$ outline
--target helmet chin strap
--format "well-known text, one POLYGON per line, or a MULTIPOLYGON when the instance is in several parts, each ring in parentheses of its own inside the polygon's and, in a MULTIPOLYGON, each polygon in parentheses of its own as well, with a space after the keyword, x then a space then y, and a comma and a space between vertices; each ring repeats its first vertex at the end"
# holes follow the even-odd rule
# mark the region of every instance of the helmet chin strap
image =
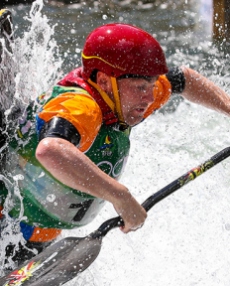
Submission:
POLYGON ((111 109, 112 111, 117 113, 119 121, 119 124, 123 126, 122 130, 123 129, 125 129, 129 126, 124 122, 124 120, 121 107, 120 98, 118 89, 117 80, 115 77, 110 77, 111 81, 114 99, 114 103, 111 99, 106 92, 102 89, 100 87, 97 83, 94 82, 90 79, 88 79, 88 81, 101 95, 104 100, 108 105, 111 109))
POLYGON ((124 121, 124 117, 123 117, 121 105, 119 92, 118 90, 117 79, 114 77, 110 77, 111 81, 112 87, 114 98, 116 111, 118 115, 119 122, 122 126, 122 124, 126 125, 126 123, 124 121))
POLYGON ((104 100, 106 102, 113 112, 115 112, 115 105, 114 103, 110 98, 106 92, 102 89, 101 88, 98 84, 94 82, 90 79, 88 79, 88 81, 90 84, 91 85, 98 91, 104 100))

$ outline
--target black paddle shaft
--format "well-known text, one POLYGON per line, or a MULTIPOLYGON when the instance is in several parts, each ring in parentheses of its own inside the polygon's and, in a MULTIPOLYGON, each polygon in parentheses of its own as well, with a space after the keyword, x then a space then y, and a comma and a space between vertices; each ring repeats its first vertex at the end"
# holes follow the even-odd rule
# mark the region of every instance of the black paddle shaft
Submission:
MULTIPOLYGON (((186 184, 202 174, 217 164, 225 159, 230 156, 230 147, 227 147, 213 156, 202 164, 197 167, 192 169, 185 174, 180 177, 154 194, 145 200, 142 205, 146 211, 150 210, 154 205, 174 192, 182 187, 186 184)), ((120 216, 119 216, 106 221, 95 231, 90 235, 94 238, 98 238, 103 237, 112 229, 119 226, 123 226, 124 222, 120 216)))
MULTIPOLYGON (((124 225, 124 223, 121 217, 116 217, 105 222, 94 232, 83 238, 78 238, 72 237, 66 238, 50 246, 45 250, 29 261, 25 265, 20 267, 4 277, 0 278, 0 285, 11 285, 13 283, 20 283, 24 285, 35 286, 45 285, 50 286, 55 285, 62 285, 75 277, 93 263, 100 251, 103 237, 113 228, 124 225)), ((230 156, 230 147, 229 147, 216 154, 207 161, 196 168, 193 169, 156 193, 151 196, 142 204, 146 211, 153 207, 155 204, 174 192, 221 161, 230 156)))

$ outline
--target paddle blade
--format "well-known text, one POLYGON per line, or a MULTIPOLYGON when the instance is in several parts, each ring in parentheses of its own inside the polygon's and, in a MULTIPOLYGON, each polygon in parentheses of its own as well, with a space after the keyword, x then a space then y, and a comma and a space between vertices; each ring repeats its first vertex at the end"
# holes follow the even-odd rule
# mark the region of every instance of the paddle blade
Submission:
POLYGON ((95 239, 89 236, 84 238, 76 238, 72 237, 66 238, 52 245, 25 264, 9 274, 1 278, 0 279, 0 285, 9 286, 7 285, 40 286, 55 286, 62 285, 75 277, 91 265, 98 255, 101 248, 101 239, 95 239))

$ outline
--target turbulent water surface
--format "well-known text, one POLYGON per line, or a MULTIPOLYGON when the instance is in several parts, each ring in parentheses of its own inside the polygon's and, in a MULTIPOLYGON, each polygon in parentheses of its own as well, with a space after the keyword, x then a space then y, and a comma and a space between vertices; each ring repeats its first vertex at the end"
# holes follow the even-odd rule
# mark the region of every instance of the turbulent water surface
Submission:
MULTIPOLYGON (((156 1, 152 3, 144 3, 138 1, 92 1, 85 3, 69 5, 56 5, 38 0, 32 10, 30 5, 12 7, 15 27, 15 59, 17 63, 16 78, 17 96, 22 97, 25 102, 30 98, 34 98, 41 92, 49 88, 55 80, 80 63, 80 53, 86 34, 98 25, 111 22, 124 22, 138 25, 153 34, 161 43, 166 53, 169 66, 184 64, 198 70, 230 93, 229 82, 229 64, 228 53, 221 44, 218 48, 213 45, 211 37, 211 1, 156 1)), ((169 286, 188 285, 210 286, 224 285, 229 286, 230 280, 229 268, 230 264, 230 201, 229 178, 230 158, 226 160, 155 206, 149 212, 145 225, 138 231, 125 235, 117 228, 109 232, 103 240, 102 250, 95 262, 83 273, 66 285, 118 286, 122 285, 169 286)), ((229 129, 229 118, 183 100, 173 113, 170 105, 167 112, 160 112, 152 116, 133 130, 132 137, 131 155, 122 180, 140 202, 189 170, 229 145, 230 140, 229 129)), ((97 228, 105 220, 117 214, 108 203, 101 213, 92 224, 79 230, 65 231, 62 236, 74 235, 84 236, 97 228)))

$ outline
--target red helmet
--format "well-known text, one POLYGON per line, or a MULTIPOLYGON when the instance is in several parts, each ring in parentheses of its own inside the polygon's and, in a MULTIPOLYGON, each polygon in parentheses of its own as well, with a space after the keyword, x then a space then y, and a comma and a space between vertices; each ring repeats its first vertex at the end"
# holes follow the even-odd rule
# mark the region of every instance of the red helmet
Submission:
POLYGON ((164 53, 158 42, 149 34, 145 31, 139 28, 126 24, 114 23, 116 24, 108 24, 97 28, 88 35, 84 46, 82 55, 83 71, 83 77, 88 80, 91 74, 95 70, 100 70, 108 75, 116 78, 122 75, 128 74, 153 77, 158 75, 167 73, 168 69, 166 63, 164 53))

